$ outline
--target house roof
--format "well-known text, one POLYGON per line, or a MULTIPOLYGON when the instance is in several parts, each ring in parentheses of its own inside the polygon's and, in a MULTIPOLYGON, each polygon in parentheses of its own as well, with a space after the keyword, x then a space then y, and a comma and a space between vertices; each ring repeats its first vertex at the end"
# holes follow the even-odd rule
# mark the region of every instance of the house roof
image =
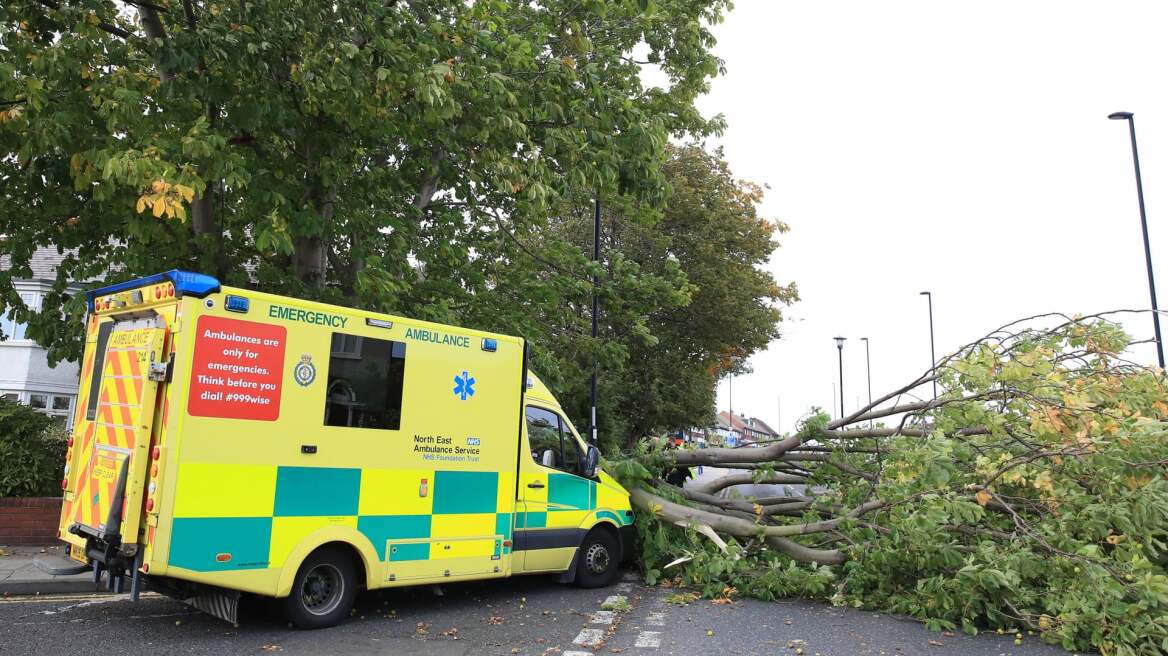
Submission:
POLYGON ((755 430, 777 436, 779 435, 779 431, 774 429, 761 419, 757 418, 752 418, 755 430))
MULTIPOLYGON (((53 245, 37 246, 29 260, 29 266, 32 276, 18 279, 55 282, 57 277, 57 270, 66 259, 75 253, 75 249, 66 249, 59 251, 57 246, 53 245)), ((11 256, 7 254, 0 254, 0 271, 5 271, 11 268, 11 256)), ((96 276, 84 281, 70 280, 68 284, 72 287, 82 282, 91 282, 103 280, 103 276, 96 276)))
MULTIPOLYGON (((55 280, 57 269, 67 256, 68 252, 58 252, 57 246, 39 246, 33 253, 29 263, 32 274, 31 278, 39 280, 55 280)), ((11 265, 11 256, 3 253, 0 257, 0 270, 8 270, 11 265)))
POLYGON ((748 431, 777 437, 778 433, 760 419, 737 414, 732 415, 726 411, 718 412, 717 418, 719 427, 729 429, 746 435, 748 431))

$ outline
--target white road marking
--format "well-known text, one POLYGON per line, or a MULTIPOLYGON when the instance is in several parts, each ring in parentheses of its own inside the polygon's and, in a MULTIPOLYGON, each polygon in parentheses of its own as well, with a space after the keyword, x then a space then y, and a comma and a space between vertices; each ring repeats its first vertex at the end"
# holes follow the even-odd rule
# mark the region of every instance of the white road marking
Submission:
POLYGON ((107 598, 100 598, 69 605, 59 607, 55 610, 45 610, 39 612, 43 615, 53 615, 74 609, 88 606, 123 601, 129 596, 118 595, 107 598))
POLYGON ((648 614, 648 616, 645 623, 651 626, 665 626, 664 611, 653 611, 648 614))
POLYGON ((634 646, 640 648, 659 648, 661 641, 661 633, 654 631, 641 631, 637 638, 634 646))
POLYGON ((581 630, 573 641, 573 644, 591 647, 597 646, 603 642, 606 633, 601 629, 586 628, 581 630))
POLYGON ((612 625, 614 618, 614 611, 609 611, 601 610, 593 613, 589 621, 594 624, 599 624, 612 625))

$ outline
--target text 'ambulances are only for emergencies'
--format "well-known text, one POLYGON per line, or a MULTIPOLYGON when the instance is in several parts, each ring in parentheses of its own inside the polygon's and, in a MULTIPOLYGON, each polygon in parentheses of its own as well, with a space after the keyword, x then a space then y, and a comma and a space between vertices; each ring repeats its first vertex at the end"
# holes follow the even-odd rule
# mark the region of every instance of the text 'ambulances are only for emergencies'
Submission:
POLYGON ((219 317, 202 316, 198 322, 188 405, 189 414, 199 416, 273 421, 279 417, 281 385, 286 338, 286 328, 279 326, 219 317))

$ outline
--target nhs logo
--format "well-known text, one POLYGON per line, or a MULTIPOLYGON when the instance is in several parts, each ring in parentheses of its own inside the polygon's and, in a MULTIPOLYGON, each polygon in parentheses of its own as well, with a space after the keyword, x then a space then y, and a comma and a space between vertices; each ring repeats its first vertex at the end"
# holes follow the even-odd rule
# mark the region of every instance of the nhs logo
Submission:
POLYGON ((480 437, 467 437, 466 440, 466 446, 480 446, 480 437))

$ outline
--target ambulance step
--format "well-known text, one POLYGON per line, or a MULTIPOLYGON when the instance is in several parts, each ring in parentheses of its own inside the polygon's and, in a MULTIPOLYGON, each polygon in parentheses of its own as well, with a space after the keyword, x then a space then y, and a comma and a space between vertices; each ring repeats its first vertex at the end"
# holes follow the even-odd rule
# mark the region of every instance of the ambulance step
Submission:
POLYGON ((41 571, 54 576, 64 576, 81 574, 92 570, 91 566, 76 561, 62 556, 39 556, 34 559, 34 566, 41 571))

